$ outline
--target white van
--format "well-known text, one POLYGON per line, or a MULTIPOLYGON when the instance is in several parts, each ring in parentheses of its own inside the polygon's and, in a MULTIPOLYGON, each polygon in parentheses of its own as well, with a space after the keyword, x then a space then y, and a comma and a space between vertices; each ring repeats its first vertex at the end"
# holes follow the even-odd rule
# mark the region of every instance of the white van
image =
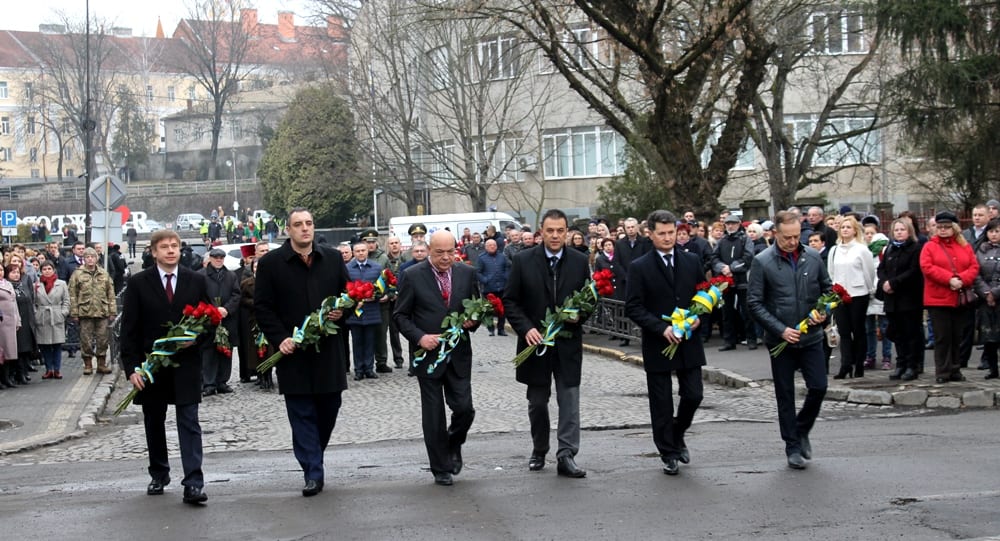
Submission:
POLYGON ((513 225, 520 230, 521 226, 512 215, 500 212, 476 212, 472 213, 440 214, 434 215, 393 217, 389 222, 389 235, 400 237, 404 249, 408 249, 411 243, 408 231, 411 225, 415 223, 421 223, 425 225, 428 235, 438 230, 447 229, 455 235, 456 239, 460 238, 465 228, 469 228, 471 232, 483 233, 488 225, 493 224, 502 236, 507 225, 513 225))

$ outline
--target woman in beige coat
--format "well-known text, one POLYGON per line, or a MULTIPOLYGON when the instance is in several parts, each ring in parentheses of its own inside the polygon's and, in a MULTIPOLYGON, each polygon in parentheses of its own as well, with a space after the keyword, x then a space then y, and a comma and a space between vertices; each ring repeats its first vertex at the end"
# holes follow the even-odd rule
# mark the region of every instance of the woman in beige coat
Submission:
POLYGON ((10 376, 10 363, 5 361, 14 361, 18 357, 16 335, 21 324, 19 312, 17 306, 16 293, 13 285, 5 279, 3 269, 0 269, 0 319, 0 357, 0 387, 14 388, 15 386, 10 376))
POLYGON ((36 285, 35 297, 36 339, 39 345, 45 365, 46 371, 41 379, 62 379, 61 370, 61 347, 65 340, 65 320, 69 313, 70 301, 68 286, 63 280, 59 280, 52 262, 46 261, 41 265, 39 279, 36 285))

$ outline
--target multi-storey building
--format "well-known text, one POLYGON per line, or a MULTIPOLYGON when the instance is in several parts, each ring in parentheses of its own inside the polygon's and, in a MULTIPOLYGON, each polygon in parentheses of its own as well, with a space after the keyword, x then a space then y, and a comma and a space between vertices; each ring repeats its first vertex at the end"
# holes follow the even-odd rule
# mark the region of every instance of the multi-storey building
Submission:
MULTIPOLYGON (((38 32, 0 31, 0 176, 10 179, 33 179, 55 180, 75 177, 83 173, 84 150, 77 127, 83 117, 83 36, 59 25, 41 24, 38 32)), ((154 133, 148 144, 148 152, 161 155, 144 174, 164 179, 166 161, 162 155, 170 151, 164 118, 188 110, 203 111, 213 99, 186 63, 192 61, 182 40, 195 36, 204 21, 183 19, 169 38, 158 23, 156 37, 133 36, 127 28, 95 31, 91 39, 92 110, 95 162, 99 172, 113 171, 122 165, 112 158, 111 145, 119 126, 115 95, 129 92, 154 133)), ((345 31, 337 19, 330 19, 326 27, 296 26, 292 12, 278 12, 278 24, 260 23, 256 9, 242 9, 239 23, 249 42, 239 72, 238 91, 259 90, 328 76, 346 62, 345 31)), ((234 133, 235 126, 223 126, 223 133, 234 133)), ((230 98, 233 104, 240 102, 238 94, 230 98)))

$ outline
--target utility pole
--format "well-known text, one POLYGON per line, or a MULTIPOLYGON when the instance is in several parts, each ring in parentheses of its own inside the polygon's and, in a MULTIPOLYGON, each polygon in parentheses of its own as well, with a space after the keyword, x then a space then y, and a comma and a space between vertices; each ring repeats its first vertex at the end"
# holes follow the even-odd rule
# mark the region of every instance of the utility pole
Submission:
POLYGON ((91 240, 91 204, 89 195, 92 177, 93 152, 92 147, 95 124, 91 117, 91 78, 90 67, 91 63, 90 52, 90 23, 89 0, 86 0, 85 7, 86 26, 85 35, 85 99, 84 116, 82 120, 82 126, 84 133, 84 154, 85 162, 84 166, 85 188, 84 192, 85 206, 85 243, 89 244, 91 240))

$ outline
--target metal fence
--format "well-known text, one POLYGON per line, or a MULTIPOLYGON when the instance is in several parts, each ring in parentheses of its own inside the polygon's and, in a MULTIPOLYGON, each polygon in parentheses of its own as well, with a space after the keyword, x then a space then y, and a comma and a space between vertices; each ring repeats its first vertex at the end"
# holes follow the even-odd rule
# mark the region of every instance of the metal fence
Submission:
POLYGON ((584 330, 625 339, 634 339, 641 337, 641 329, 628 318, 625 313, 625 302, 601 297, 593 315, 585 321, 583 326, 584 330))

